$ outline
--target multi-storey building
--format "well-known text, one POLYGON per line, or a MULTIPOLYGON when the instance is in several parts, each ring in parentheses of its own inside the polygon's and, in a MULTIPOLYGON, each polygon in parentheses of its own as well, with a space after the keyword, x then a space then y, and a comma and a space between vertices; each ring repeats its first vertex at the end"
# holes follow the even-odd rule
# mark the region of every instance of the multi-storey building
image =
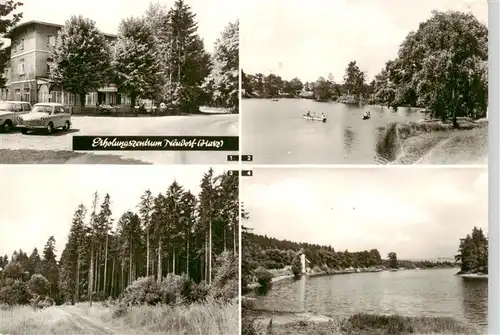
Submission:
MULTIPOLYGON (((59 87, 49 80, 49 70, 48 59, 50 55, 49 47, 55 44, 57 35, 63 26, 56 24, 38 21, 29 21, 20 24, 13 28, 6 37, 10 39, 11 43, 10 47, 11 53, 10 61, 7 65, 3 74, 7 80, 6 87, 0 90, 0 100, 7 100, 28 101, 33 104, 39 102, 56 102, 71 105, 79 104, 79 99, 75 99, 75 95, 64 90, 64 87, 59 87)), ((130 100, 126 94, 119 93, 115 85, 111 84, 107 87, 103 87, 94 92, 89 92, 86 96, 86 106, 94 106, 99 104, 120 105, 130 105, 130 100)), ((110 44, 115 43, 116 35, 103 34, 110 44)))

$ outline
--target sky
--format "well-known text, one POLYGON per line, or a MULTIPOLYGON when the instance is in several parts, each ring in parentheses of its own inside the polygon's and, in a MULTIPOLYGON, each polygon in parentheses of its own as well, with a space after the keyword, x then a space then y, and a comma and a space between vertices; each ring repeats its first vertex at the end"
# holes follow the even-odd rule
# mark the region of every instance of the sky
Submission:
MULTIPOLYGON (((117 34, 119 22, 123 19, 132 16, 140 16, 147 10, 150 0, 70 0, 23 0, 24 5, 20 9, 23 13, 23 22, 34 20, 62 24, 73 14, 80 14, 95 21, 97 26, 102 32, 112 34, 117 34)), ((220 35, 224 28, 229 22, 234 21, 238 18, 238 2, 229 0, 185 0, 186 4, 190 5, 196 16, 199 26, 198 34, 204 39, 206 49, 212 52, 214 42, 220 35)), ((173 7, 174 0, 160 0, 159 3, 165 4, 169 8, 173 7)))
POLYGON ((293 169, 269 168, 253 169, 253 177, 241 178, 240 198, 250 215, 245 225, 254 229, 254 233, 291 241, 330 245, 337 250, 359 251, 377 248, 384 259, 391 252, 396 252, 399 259, 430 259, 454 257, 458 248, 459 240, 471 232, 474 226, 481 227, 487 233, 488 211, 488 181, 486 168, 353 168, 319 169, 297 168, 293 169))
POLYGON ((384 67, 386 62, 396 57, 399 46, 410 31, 418 29, 419 23, 431 17, 431 10, 456 10, 473 13, 481 22, 487 24, 488 9, 487 0, 335 0, 328 1, 321 0, 256 0, 242 2, 240 61, 242 69, 247 73, 262 73, 267 75, 271 72, 287 80, 297 77, 304 81, 315 81, 321 76, 326 77, 331 73, 337 82, 342 82, 348 62, 355 59, 370 81, 384 67))
MULTIPOLYGON (((36 246, 40 252, 51 235, 55 236, 57 252, 59 256, 66 243, 73 215, 78 205, 82 203, 90 210, 93 192, 100 194, 99 207, 106 193, 110 194, 112 215, 115 221, 127 210, 136 211, 141 196, 147 188, 155 195, 165 192, 175 178, 184 188, 195 194, 200 193, 199 184, 204 173, 208 171, 208 166, 157 166, 79 165, 70 166, 66 165, 2 165, 0 169, 0 255, 8 254, 9 258, 14 250, 22 249, 29 254, 36 246)), ((214 167, 214 173, 219 174, 222 170, 214 167)))

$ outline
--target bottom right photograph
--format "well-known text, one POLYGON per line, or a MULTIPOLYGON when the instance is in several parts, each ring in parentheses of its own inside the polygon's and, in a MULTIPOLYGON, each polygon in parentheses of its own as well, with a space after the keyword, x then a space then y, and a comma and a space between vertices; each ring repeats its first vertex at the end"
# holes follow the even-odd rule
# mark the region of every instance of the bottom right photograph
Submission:
POLYGON ((298 168, 254 168, 251 177, 241 178, 240 199, 242 203, 241 277, 242 283, 242 334, 482 334, 487 333, 488 299, 488 187, 487 168, 433 167, 414 167, 298 168))

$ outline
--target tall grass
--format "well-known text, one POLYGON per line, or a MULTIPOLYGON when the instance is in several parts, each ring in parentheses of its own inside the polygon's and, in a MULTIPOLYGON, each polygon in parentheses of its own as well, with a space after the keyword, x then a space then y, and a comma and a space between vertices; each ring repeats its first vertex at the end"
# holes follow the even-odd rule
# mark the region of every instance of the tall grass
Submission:
POLYGON ((244 314, 242 324, 242 335, 279 335, 292 334, 299 335, 303 334, 312 335, 335 335, 339 334, 348 335, 390 335, 425 334, 464 334, 471 335, 482 334, 479 330, 471 326, 466 325, 452 318, 438 317, 406 317, 395 315, 386 316, 382 315, 374 315, 359 313, 343 320, 331 320, 327 322, 311 322, 306 319, 285 323, 273 322, 272 318, 268 321, 267 326, 258 323, 255 316, 244 314))
POLYGON ((100 305, 90 307, 83 304, 77 305, 89 318, 98 319, 102 322, 108 324, 112 324, 113 328, 122 329, 131 333, 137 334, 158 335, 168 335, 172 334, 179 335, 183 334, 196 335, 208 335, 215 334, 228 335, 239 334, 239 319, 238 306, 237 302, 227 303, 220 303, 216 301, 209 301, 205 303, 196 303, 188 305, 178 305, 174 306, 162 305, 151 306, 147 305, 132 306, 127 308, 120 316, 113 317, 113 308, 100 305))
POLYGON ((52 307, 44 309, 34 309, 28 306, 18 306, 10 307, 2 306, 0 309, 0 334, 19 335, 45 335, 66 334, 83 335, 89 332, 81 329, 71 321, 69 316, 64 313, 60 313, 56 308, 52 307))

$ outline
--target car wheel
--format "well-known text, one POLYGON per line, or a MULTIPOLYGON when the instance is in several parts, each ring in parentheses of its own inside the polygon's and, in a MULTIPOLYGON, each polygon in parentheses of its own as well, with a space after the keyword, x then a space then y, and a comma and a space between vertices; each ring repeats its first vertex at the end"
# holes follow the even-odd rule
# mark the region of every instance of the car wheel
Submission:
POLYGON ((28 133, 28 129, 26 128, 22 128, 21 131, 22 134, 27 134, 28 133))
POLYGON ((48 124, 46 130, 48 134, 52 133, 54 129, 53 127, 53 123, 52 122, 48 122, 50 123, 48 124))
POLYGON ((63 129, 66 131, 67 131, 69 130, 71 126, 69 121, 66 121, 63 129))
POLYGON ((8 121, 5 121, 1 128, 2 132, 3 132, 7 133, 11 131, 13 125, 12 124, 10 120, 6 120, 8 121))

